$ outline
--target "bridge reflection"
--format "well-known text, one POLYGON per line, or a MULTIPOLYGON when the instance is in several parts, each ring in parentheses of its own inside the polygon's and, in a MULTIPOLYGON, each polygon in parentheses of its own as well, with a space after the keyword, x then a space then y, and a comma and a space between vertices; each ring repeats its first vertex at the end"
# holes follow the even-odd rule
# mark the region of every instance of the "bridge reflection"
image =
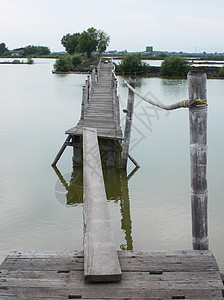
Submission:
MULTIPOLYGON (((108 201, 113 201, 120 204, 121 220, 121 228, 124 233, 125 243, 119 247, 123 250, 133 250, 132 228, 132 224, 130 210, 130 202, 128 182, 138 169, 139 168, 135 168, 128 176, 126 171, 118 169, 113 168, 111 169, 104 169, 103 171, 106 193, 108 201)), ((60 188, 58 183, 56 188, 57 198, 60 192, 61 202, 67 206, 74 206, 79 205, 83 203, 83 173, 82 168, 73 168, 73 172, 69 174, 63 176, 56 166, 53 166, 54 169, 60 181, 60 188)))

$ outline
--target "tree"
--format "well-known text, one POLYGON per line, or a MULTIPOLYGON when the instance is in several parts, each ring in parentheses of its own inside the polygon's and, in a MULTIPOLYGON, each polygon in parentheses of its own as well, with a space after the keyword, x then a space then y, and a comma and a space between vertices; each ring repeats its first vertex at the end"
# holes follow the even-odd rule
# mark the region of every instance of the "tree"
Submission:
POLYGON ((48 47, 44 46, 38 46, 36 47, 37 53, 37 55, 41 55, 39 56, 44 55, 49 55, 50 53, 50 49, 48 47))
POLYGON ((92 27, 81 33, 68 34, 64 35, 62 39, 61 40, 62 45, 64 46, 66 50, 69 54, 73 54, 79 52, 88 56, 86 57, 91 57, 91 55, 93 51, 104 52, 109 44, 110 38, 104 31, 95 29, 96 28, 92 27))
POLYGON ((78 46, 79 51, 84 54, 86 53, 88 58, 92 56, 91 55, 92 52, 97 50, 98 42, 98 36, 97 31, 94 27, 90 27, 92 28, 88 28, 85 32, 84 30, 80 36, 78 46))
POLYGON ((78 47, 79 51, 83 53, 84 54, 86 53, 88 58, 91 57, 92 52, 94 51, 98 51, 99 53, 104 52, 109 44, 110 40, 110 37, 104 32, 100 30, 98 30, 93 27, 91 27, 81 33, 79 40, 78 47))
POLYGON ((122 57, 122 60, 119 66, 118 64, 116 68, 117 71, 126 72, 130 73, 131 72, 138 72, 146 70, 146 69, 150 66, 143 62, 142 61, 141 54, 139 53, 135 53, 127 55, 126 55, 122 57))
POLYGON ((50 49, 47 47, 43 46, 39 46, 29 45, 24 48, 24 55, 26 56, 37 55, 35 56, 49 55, 50 53, 50 49))
POLYGON ((189 62, 185 59, 177 55, 172 56, 166 57, 164 61, 162 62, 160 71, 162 75, 174 77, 181 77, 186 76, 189 70, 190 70, 190 66, 189 62))
POLYGON ((75 67, 80 64, 81 64, 82 60, 82 58, 81 54, 77 53, 78 54, 73 55, 71 59, 72 65, 74 67, 75 67))
POLYGON ((68 53, 72 55, 73 54, 77 52, 78 43, 79 41, 80 33, 73 33, 75 34, 70 35, 72 34, 67 34, 62 37, 61 42, 61 43, 65 48, 68 53))
POLYGON ((98 52, 100 53, 105 52, 107 47, 109 44, 110 40, 110 36, 105 33, 104 31, 98 30, 98 52))
POLYGON ((55 65, 54 63, 54 68, 56 71, 63 72, 67 72, 72 70, 78 65, 82 63, 83 57, 78 53, 77 53, 74 55, 67 54, 63 56, 56 60, 55 65))
POLYGON ((5 44, 6 43, 0 43, 0 56, 4 56, 5 52, 9 51, 8 50, 8 49, 5 44))
POLYGON ((221 67, 219 71, 219 75, 220 77, 224 77, 224 67, 221 67))
POLYGON ((71 63, 71 57, 70 55, 66 55, 62 57, 61 57, 58 59, 56 61, 54 65, 55 70, 61 72, 66 72, 70 71, 71 63))
POLYGON ((25 56, 36 55, 37 54, 36 47, 32 45, 29 45, 25 47, 24 50, 24 54, 25 56))

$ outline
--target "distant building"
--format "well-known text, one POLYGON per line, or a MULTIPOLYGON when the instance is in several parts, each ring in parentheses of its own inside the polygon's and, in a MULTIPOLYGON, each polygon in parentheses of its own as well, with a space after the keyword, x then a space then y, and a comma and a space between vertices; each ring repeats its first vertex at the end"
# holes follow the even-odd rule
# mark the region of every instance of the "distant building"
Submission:
POLYGON ((146 46, 146 52, 151 53, 153 52, 153 46, 146 46))
POLYGON ((19 49, 15 49, 11 51, 13 56, 23 56, 24 54, 24 48, 17 48, 19 49))

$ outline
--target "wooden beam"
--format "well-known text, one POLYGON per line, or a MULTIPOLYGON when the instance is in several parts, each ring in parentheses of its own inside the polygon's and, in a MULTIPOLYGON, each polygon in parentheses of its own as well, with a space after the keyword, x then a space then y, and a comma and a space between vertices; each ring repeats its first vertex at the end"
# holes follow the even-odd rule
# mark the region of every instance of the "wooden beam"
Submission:
POLYGON ((85 128, 83 131, 83 162, 84 208, 84 272, 85 280, 90 281, 121 281, 121 271, 115 246, 113 234, 110 220, 102 170, 99 148, 96 129, 85 128))
POLYGON ((195 107, 189 109, 190 135, 190 146, 191 168, 191 193, 192 215, 192 234, 193 250, 208 250, 208 228, 207 205, 208 201, 207 180, 207 113, 206 90, 206 73, 202 71, 190 71, 188 74, 189 99, 196 100, 199 104, 195 107))
POLYGON ((70 135, 69 134, 61 148, 56 156, 54 162, 53 160, 52 166, 55 166, 63 153, 67 146, 67 143, 71 140, 72 136, 70 135))

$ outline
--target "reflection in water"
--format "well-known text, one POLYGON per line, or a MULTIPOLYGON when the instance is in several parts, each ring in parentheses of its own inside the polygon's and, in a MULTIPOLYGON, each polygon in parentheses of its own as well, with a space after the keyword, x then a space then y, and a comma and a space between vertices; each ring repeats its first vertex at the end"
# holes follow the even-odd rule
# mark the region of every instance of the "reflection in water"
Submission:
MULTIPOLYGON (((126 243, 120 246, 122 250, 133 250, 132 229, 132 224, 130 212, 130 202, 128 184, 129 179, 134 175, 138 168, 134 169, 128 176, 125 170, 116 169, 112 168, 103 170, 104 179, 107 198, 110 201, 120 202, 121 222, 121 228, 124 232, 126 243)), ((70 175, 69 184, 57 168, 55 165, 54 169, 60 181, 56 185, 55 191, 57 194, 57 199, 59 199, 58 195, 62 195, 64 199, 64 192, 66 197, 66 206, 75 206, 83 203, 83 173, 82 168, 73 168, 73 173, 70 175)), ((58 201, 62 202, 61 200, 58 201)))
MULTIPOLYGON (((139 75, 137 76, 136 77, 136 84, 135 86, 139 88, 140 87, 141 87, 144 82, 144 78, 146 77, 139 75)), ((127 88, 127 87, 123 80, 127 81, 127 82, 129 81, 129 77, 131 76, 127 75, 120 75, 119 77, 123 78, 122 79, 122 81, 121 86, 125 88, 127 88)))
POLYGON ((82 168, 73 168, 73 170, 72 174, 67 174, 63 176, 55 165, 53 167, 60 181, 57 182, 55 188, 55 192, 57 200, 58 199, 60 203, 65 205, 68 206, 75 206, 81 203, 83 203, 83 175, 82 168), (66 198, 66 203, 64 200, 65 196, 66 198))

